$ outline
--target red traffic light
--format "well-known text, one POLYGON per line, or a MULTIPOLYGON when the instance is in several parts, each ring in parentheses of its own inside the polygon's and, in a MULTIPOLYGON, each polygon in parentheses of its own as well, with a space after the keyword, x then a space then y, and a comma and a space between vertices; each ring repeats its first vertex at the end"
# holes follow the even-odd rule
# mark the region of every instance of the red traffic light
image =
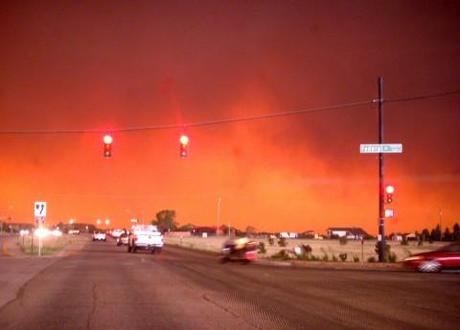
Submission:
POLYGON ((387 185, 385 188, 385 192, 388 194, 393 194, 395 190, 394 186, 392 185, 387 185))
POLYGON ((114 141, 113 140, 112 136, 107 134, 108 135, 104 135, 103 140, 104 144, 110 144, 114 141))
POLYGON ((180 157, 182 158, 186 158, 188 155, 188 148, 189 138, 187 135, 183 134, 182 134, 179 139, 180 145, 180 157))
POLYGON ((103 154, 105 158, 111 157, 111 145, 113 141, 113 140, 112 136, 107 134, 108 135, 104 135, 103 139, 104 145, 104 152, 103 154))
POLYGON ((387 185, 385 188, 385 192, 386 194, 385 199, 387 204, 389 204, 393 202, 393 194, 395 190, 394 186, 392 185, 387 185))

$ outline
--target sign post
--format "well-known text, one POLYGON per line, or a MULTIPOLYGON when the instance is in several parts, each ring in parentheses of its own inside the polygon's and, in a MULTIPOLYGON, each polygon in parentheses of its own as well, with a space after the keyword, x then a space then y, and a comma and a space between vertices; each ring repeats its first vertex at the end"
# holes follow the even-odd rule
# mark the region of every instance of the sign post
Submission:
POLYGON ((34 204, 34 214, 36 225, 38 225, 39 234, 38 237, 38 256, 41 256, 42 252, 42 226, 44 223, 46 217, 47 209, 47 203, 44 201, 36 201, 34 204))

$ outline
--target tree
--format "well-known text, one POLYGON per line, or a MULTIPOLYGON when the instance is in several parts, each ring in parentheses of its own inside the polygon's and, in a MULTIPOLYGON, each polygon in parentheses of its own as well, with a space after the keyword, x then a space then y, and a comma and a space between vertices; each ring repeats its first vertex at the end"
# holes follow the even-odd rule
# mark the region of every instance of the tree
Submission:
POLYGON ((451 241, 452 239, 452 235, 448 227, 446 227, 444 232, 443 235, 442 239, 445 241, 451 241))
POLYGON ((431 240, 434 241, 440 241, 441 239, 441 229, 439 223, 434 230, 433 228, 430 235, 431 240))
POLYGON ((169 231, 173 231, 177 229, 178 224, 175 220, 176 214, 174 210, 162 210, 156 214, 156 220, 152 220, 152 225, 156 225, 161 232, 169 231))
POLYGON ((426 228, 425 227, 422 231, 421 238, 422 241, 425 241, 430 239, 430 233, 428 229, 426 228))
POLYGON ((189 223, 190 224, 186 224, 179 227, 178 230, 179 231, 188 232, 186 231, 191 232, 194 228, 195 226, 194 225, 189 223))
POLYGON ((455 223, 453 226, 453 240, 458 241, 460 240, 460 227, 458 223, 455 223))
POLYGON ((247 236, 251 236, 256 234, 256 228, 252 226, 248 225, 246 229, 246 234, 247 236))

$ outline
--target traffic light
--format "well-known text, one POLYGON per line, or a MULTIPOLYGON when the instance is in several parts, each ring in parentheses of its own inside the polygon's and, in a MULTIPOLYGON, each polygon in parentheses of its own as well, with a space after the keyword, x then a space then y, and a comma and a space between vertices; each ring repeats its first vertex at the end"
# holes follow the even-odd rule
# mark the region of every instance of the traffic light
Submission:
POLYGON ((393 194, 395 190, 394 186, 390 185, 387 185, 385 188, 385 192, 386 194, 385 199, 387 204, 389 204, 393 202, 393 194))
POLYGON ((179 141, 180 143, 180 157, 182 158, 186 158, 188 155, 188 147, 189 139, 187 135, 183 134, 180 137, 179 141))
POLYGON ((110 135, 106 135, 103 137, 104 147, 104 154, 103 154, 105 158, 107 158, 111 157, 111 147, 113 140, 112 136, 110 135))

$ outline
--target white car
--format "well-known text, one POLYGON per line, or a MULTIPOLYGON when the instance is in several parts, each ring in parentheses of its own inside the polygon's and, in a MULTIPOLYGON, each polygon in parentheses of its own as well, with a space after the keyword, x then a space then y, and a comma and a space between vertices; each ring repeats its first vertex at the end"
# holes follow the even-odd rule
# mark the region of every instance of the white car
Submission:
POLYGON ((146 226, 142 225, 133 226, 132 232, 129 236, 128 245, 128 252, 131 252, 135 253, 138 249, 150 250, 152 254, 156 252, 161 252, 164 244, 163 235, 158 230, 156 226, 150 225, 146 226))
POLYGON ((94 232, 93 235, 93 241, 106 241, 106 233, 104 232, 94 232))
POLYGON ((125 230, 119 229, 115 229, 111 232, 111 236, 116 239, 120 237, 122 233, 123 235, 124 231, 125 230))
POLYGON ((123 232, 117 239, 117 246, 124 245, 128 245, 129 239, 129 233, 123 232))

